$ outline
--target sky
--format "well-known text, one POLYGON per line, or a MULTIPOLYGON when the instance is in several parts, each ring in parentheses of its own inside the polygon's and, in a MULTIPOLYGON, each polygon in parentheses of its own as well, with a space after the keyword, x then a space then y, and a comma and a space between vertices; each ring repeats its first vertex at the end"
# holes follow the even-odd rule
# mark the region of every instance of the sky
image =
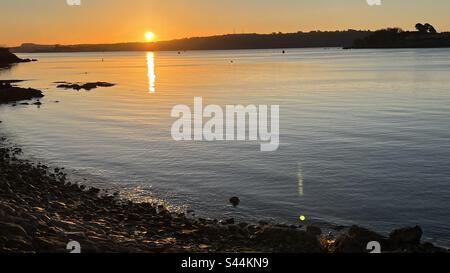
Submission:
POLYGON ((382 0, 381 6, 369 6, 366 0, 81 0, 81 6, 69 6, 65 0, 0 0, 0 45, 13 46, 25 43, 56 44, 137 42, 145 42, 145 31, 154 31, 157 40, 167 40, 188 37, 235 33, 261 33, 321 30, 368 29, 374 30, 387 27, 400 27, 406 30, 412 30, 417 22, 429 22, 441 31, 450 31, 450 22, 448 18, 450 11, 450 0, 382 0))

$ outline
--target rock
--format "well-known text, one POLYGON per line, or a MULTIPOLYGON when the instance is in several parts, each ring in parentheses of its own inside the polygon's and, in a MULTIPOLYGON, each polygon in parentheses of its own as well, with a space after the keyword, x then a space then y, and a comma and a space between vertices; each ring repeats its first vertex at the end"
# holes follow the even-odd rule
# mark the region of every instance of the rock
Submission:
POLYGON ((245 228, 249 226, 249 224, 244 222, 238 224, 240 228, 244 229, 245 228))
POLYGON ((6 243, 6 247, 8 247, 12 249, 16 249, 22 251, 31 251, 33 248, 32 243, 28 240, 24 238, 18 237, 11 237, 13 238, 8 238, 6 243))
POLYGON ((321 248, 320 243, 317 237, 309 234, 304 231, 285 228, 267 226, 256 236, 256 240, 262 243, 270 246, 276 249, 276 250, 291 253, 317 253, 321 252, 321 248))
POLYGON ((224 225, 233 225, 235 222, 234 218, 230 218, 230 219, 220 221, 221 224, 224 225))
POLYGON ((367 229, 357 226, 353 226, 349 229, 348 233, 350 236, 356 238, 360 240, 376 241, 380 241, 385 239, 383 236, 377 233, 367 229))
POLYGON ((235 207, 239 205, 240 203, 240 199, 237 197, 233 197, 229 199, 229 202, 235 207))
POLYGON ((99 87, 111 87, 116 85, 112 83, 102 82, 90 82, 82 84, 83 83, 70 83, 64 82, 62 83, 57 85, 57 88, 66 89, 71 89, 76 90, 78 91, 83 89, 87 91, 98 88, 99 87))
POLYGON ((241 229, 238 225, 232 224, 231 224, 227 226, 227 228, 230 232, 234 233, 238 233, 242 230, 241 229))
POLYGON ((44 97, 44 96, 40 90, 38 90, 30 88, 24 88, 12 86, 9 84, 0 84, 0 104, 14 103, 17 102, 26 100, 30 100, 36 98, 40 98, 44 97))
POLYGON ((417 226, 411 228, 411 227, 395 230, 389 235, 389 240, 393 242, 395 245, 399 246, 416 245, 420 244, 421 239, 423 234, 421 227, 417 226))
POLYGON ((379 234, 374 232, 367 229, 356 226, 352 226, 348 232, 348 234, 344 234, 338 237, 333 245, 329 251, 329 252, 340 253, 367 253, 367 244, 372 241, 376 241, 380 243, 383 250, 387 250, 391 249, 385 237, 379 234))
POLYGON ((3 67, 18 63, 28 62, 32 61, 28 59, 21 59, 14 54, 8 51, 10 50, 6 48, 0 48, 0 67, 3 67))
POLYGON ((28 237, 28 235, 24 228, 16 224, 12 223, 10 223, 0 222, 0 234, 3 234, 7 236, 26 237, 28 237))
POLYGON ((308 226, 306 227, 306 231, 309 235, 310 234, 314 236, 320 236, 322 234, 322 230, 319 227, 315 226, 308 226))
POLYGON ((129 214, 127 218, 128 218, 128 221, 138 221, 142 220, 142 217, 139 215, 135 213, 130 213, 132 214, 129 214))
POLYGON ((366 246, 362 245, 361 242, 347 234, 342 234, 344 235, 339 236, 334 243, 330 247, 329 252, 334 253, 364 253, 366 250, 366 246))
POLYGON ((41 236, 34 238, 34 240, 37 246, 40 251, 49 252, 64 252, 66 251, 66 247, 68 242, 62 242, 60 238, 56 238, 47 236, 41 236))

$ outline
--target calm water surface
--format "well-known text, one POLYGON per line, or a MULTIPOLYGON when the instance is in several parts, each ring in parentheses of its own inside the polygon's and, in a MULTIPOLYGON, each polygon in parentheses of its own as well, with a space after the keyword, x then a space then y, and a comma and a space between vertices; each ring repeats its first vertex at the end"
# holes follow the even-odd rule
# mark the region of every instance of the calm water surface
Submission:
POLYGON ((248 51, 175 52, 24 54, 20 57, 38 58, 40 62, 18 65, 9 70, 0 72, 0 79, 28 79, 20 85, 43 89, 46 95, 40 108, 34 106, 0 107, 1 130, 23 147, 26 155, 73 171, 74 179, 88 178, 93 185, 127 192, 137 198, 158 197, 180 206, 186 205, 204 217, 233 217, 249 221, 268 220, 299 224, 298 215, 307 215, 307 221, 332 223, 338 225, 358 224, 384 232, 407 225, 419 224, 425 228, 427 240, 450 247, 450 49, 404 50, 376 50, 304 49, 289 51, 284 55, 278 50, 248 51), (179 104, 192 105, 194 96, 202 96, 205 104, 280 104, 281 147, 276 153, 261 153, 257 142, 174 142, 169 131, 174 120, 169 116, 173 106, 179 104), (116 83, 115 87, 80 92, 56 89, 55 81, 104 81, 116 83), (235 209, 228 205, 228 198, 237 195, 243 200, 241 206, 235 209))

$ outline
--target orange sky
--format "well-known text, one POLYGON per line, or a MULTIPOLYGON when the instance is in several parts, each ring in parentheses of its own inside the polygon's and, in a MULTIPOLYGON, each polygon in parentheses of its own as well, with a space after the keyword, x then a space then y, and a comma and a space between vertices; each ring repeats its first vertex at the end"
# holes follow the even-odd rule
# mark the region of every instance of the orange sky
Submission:
POLYGON ((383 5, 375 7, 368 6, 365 0, 186 0, 82 0, 82 5, 78 7, 67 6, 66 0, 0 0, 0 45, 12 46, 27 42, 50 44, 106 43, 144 41, 144 33, 148 30, 154 32, 159 40, 196 36, 204 36, 218 34, 249 32, 268 33, 276 31, 289 32, 317 30, 341 30, 350 28, 359 29, 377 29, 390 26, 396 26, 411 30, 416 22, 430 22, 439 30, 450 30, 450 23, 448 16, 450 9, 450 0, 382 0, 383 5))

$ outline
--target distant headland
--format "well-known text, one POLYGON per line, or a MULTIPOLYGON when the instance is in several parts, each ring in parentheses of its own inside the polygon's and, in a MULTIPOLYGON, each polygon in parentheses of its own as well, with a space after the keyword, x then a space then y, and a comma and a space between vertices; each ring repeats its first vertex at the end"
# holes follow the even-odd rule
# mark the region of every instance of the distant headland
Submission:
POLYGON ((379 30, 365 37, 356 40, 351 48, 361 49, 366 48, 431 48, 450 47, 450 32, 440 33, 429 23, 424 24, 418 23, 415 27, 417 31, 404 31, 399 28, 390 28, 379 30))
POLYGON ((11 52, 20 53, 53 52, 92 52, 115 51, 177 51, 200 50, 223 50, 246 49, 264 49, 322 47, 348 47, 352 45, 355 40, 365 38, 373 32, 362 30, 347 30, 345 31, 321 31, 286 33, 256 34, 233 34, 204 37, 197 37, 146 43, 137 42, 133 43, 103 44, 56 45, 44 45, 25 43, 18 47, 11 48, 11 52))
POLYGON ((11 52, 18 53, 74 52, 103 52, 126 51, 178 51, 201 50, 228 50, 251 49, 277 49, 327 47, 339 47, 347 49, 382 48, 425 48, 450 47, 450 32, 439 33, 431 24, 419 24, 415 25, 417 31, 405 31, 399 28, 388 28, 375 31, 367 30, 321 31, 287 33, 255 34, 232 34, 203 37, 197 37, 155 42, 139 42, 108 44, 45 45, 30 43, 25 43, 17 47, 10 48, 11 52))
POLYGON ((5 67, 18 63, 28 62, 35 61, 34 59, 22 59, 13 54, 6 48, 0 48, 0 67, 5 67))

